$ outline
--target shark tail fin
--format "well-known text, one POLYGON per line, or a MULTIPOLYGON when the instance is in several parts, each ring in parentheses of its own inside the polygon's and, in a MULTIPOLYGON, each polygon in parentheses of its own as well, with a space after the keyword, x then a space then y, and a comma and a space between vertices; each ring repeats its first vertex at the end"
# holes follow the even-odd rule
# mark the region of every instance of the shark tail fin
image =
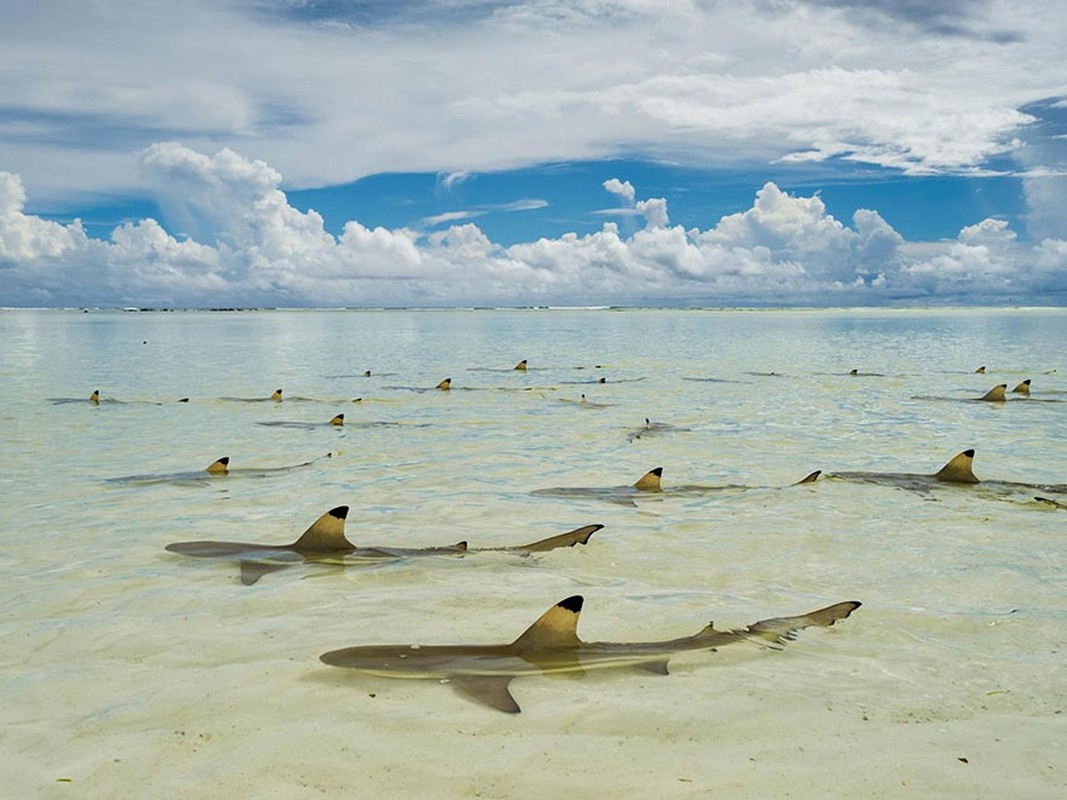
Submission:
POLYGON ((844 601, 803 615, 788 617, 773 618, 757 622, 739 632, 749 637, 757 637, 772 644, 784 644, 795 639, 797 631, 809 627, 830 627, 840 620, 846 618, 862 604, 858 601, 844 601))
POLYGON ((538 618, 513 644, 518 647, 577 647, 580 643, 577 633, 577 623, 585 599, 580 595, 574 595, 558 602, 538 618))
POLYGON ((343 505, 334 508, 321 515, 301 536, 292 546, 294 549, 322 552, 349 550, 355 549, 345 536, 345 521, 349 510, 348 506, 343 505))
POLYGON ((523 359, 514 366, 512 370, 519 371, 527 371, 528 362, 527 359, 523 359))
POLYGON ((100 393, 98 389, 93 391, 89 397, 89 401, 94 404, 99 404, 100 400, 100 393))
POLYGON ((339 427, 344 425, 344 421, 345 417, 344 413, 340 413, 331 418, 329 422, 330 425, 337 426, 339 427))
POLYGON ((605 527, 600 524, 592 524, 561 534, 547 538, 528 544, 506 549, 524 552, 543 552, 562 547, 572 547, 579 544, 586 545, 593 534, 605 527))
POLYGON ((1032 379, 1026 379, 1018 384, 1015 388, 1011 389, 1012 393, 1029 396, 1031 387, 1032 379))
POLYGON ((435 389, 436 388, 440 390, 446 391, 451 389, 452 378, 446 378, 436 385, 435 389))
POLYGON ((937 480, 952 483, 966 483, 970 484, 979 483, 979 479, 974 475, 972 468, 975 451, 971 448, 955 456, 938 471, 933 477, 937 480))
POLYGON ((661 482, 663 467, 657 467, 646 473, 633 484, 633 488, 641 491, 656 492, 661 491, 661 482))
POLYGON ((271 394, 271 399, 277 402, 282 401, 283 397, 283 391, 280 387, 271 394))
POLYGON ((979 399, 983 401, 994 402, 1006 401, 1006 397, 1005 393, 1007 388, 1007 384, 998 384, 991 389, 979 399))
POLYGON ((228 473, 229 457, 221 457, 206 467, 206 471, 211 474, 224 474, 228 473))
POLYGON ((801 485, 815 483, 821 474, 821 470, 815 470, 800 480, 792 485, 801 485))

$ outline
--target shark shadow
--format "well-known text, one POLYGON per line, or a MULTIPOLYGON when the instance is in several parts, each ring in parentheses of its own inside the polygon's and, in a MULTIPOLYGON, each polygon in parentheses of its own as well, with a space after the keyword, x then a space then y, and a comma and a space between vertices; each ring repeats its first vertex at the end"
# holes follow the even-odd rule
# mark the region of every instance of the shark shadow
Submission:
POLYGON ((207 485, 216 480, 239 478, 267 478, 287 474, 332 457, 333 453, 327 453, 323 456, 296 464, 276 467, 230 468, 230 457, 219 458, 202 470, 167 473, 155 473, 125 476, 106 479, 107 483, 135 486, 142 486, 163 484, 186 485, 207 485))
POLYGON ((1058 494, 1067 493, 1067 484, 1042 484, 997 480, 980 480, 973 472, 974 449, 968 449, 955 456, 939 470, 933 474, 913 473, 894 473, 851 471, 826 473, 828 478, 893 486, 914 491, 927 491, 936 487, 948 485, 968 487, 974 486, 1006 494, 1039 491, 1058 494))
POLYGON ((167 544, 165 550, 187 556, 239 561, 242 584, 252 585, 265 575, 292 565, 304 563, 322 563, 340 567, 377 564, 424 556, 459 556, 479 552, 508 552, 523 555, 586 543, 593 534, 604 527, 599 524, 589 525, 561 534, 526 544, 503 547, 469 548, 466 541, 444 546, 425 548, 401 548, 386 546, 357 547, 345 537, 345 524, 349 506, 338 506, 319 517, 295 542, 280 545, 219 541, 195 541, 167 544))
MULTIPOLYGON (((692 484, 663 487, 662 482, 663 467, 657 467, 646 473, 633 484, 620 486, 590 487, 552 487, 531 491, 532 495, 541 496, 601 500, 627 506, 636 506, 635 499, 644 496, 700 495, 730 491, 738 492, 756 489, 771 489, 788 488, 780 486, 754 486, 739 484, 707 485, 701 484, 692 484)), ((822 472, 817 470, 809 474, 800 480, 786 486, 797 486, 815 482, 822 472)))
POLYGON ((711 623, 692 636, 649 642, 584 642, 577 636, 577 624, 584 600, 579 594, 559 601, 510 644, 482 645, 377 645, 349 647, 324 653, 319 659, 327 665, 354 669, 369 674, 396 678, 431 679, 447 682, 468 698, 507 713, 519 713, 521 709, 508 689, 512 679, 529 675, 581 673, 596 669, 636 668, 655 674, 668 675, 668 660, 678 652, 712 649, 739 642, 755 641, 775 649, 796 638, 796 632, 806 627, 829 627, 848 616, 862 604, 857 601, 842 602, 799 616, 765 619, 743 628, 719 631, 711 623))

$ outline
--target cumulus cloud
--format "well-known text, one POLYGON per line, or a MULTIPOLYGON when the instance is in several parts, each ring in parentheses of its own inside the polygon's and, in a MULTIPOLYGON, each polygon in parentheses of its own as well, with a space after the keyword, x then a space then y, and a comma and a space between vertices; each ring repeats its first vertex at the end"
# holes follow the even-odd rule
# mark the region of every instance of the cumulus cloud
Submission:
POLYGON ((626 206, 633 206, 636 194, 634 187, 629 181, 621 181, 617 178, 612 178, 603 182, 603 187, 609 192, 617 196, 624 202, 626 206))
POLYGON ((770 181, 756 191, 751 207, 689 230, 670 223, 664 198, 634 199, 635 210, 645 218, 645 227, 626 236, 611 221, 588 235, 571 234, 501 247, 470 221, 424 235, 405 229, 370 228, 352 219, 337 237, 326 231, 319 213, 292 208, 280 187, 282 177, 272 166, 225 149, 210 156, 171 142, 147 148, 142 163, 159 187, 163 221, 147 219, 114 228, 107 242, 88 237, 78 221, 66 226, 25 213, 26 194, 19 176, 0 172, 0 305, 299 305, 604 304, 882 304, 900 299, 912 302, 1040 302, 1067 294, 1067 242, 1049 237, 1036 246, 1020 243, 1004 220, 984 219, 962 229, 954 241, 907 243, 875 210, 859 209, 848 225, 829 214, 819 196, 792 196, 770 181))

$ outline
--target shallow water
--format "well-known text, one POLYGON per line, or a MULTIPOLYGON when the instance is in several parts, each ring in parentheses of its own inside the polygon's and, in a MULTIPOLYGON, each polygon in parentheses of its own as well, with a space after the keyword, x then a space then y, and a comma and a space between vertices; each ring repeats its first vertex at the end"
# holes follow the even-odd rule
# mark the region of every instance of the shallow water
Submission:
POLYGON ((814 469, 932 473, 957 452, 974 446, 979 478, 1067 483, 1067 313, 1060 310, 810 311, 543 311, 0 312, 0 419, 5 455, 0 481, 2 643, 0 756, 11 797, 459 797, 1029 797, 1064 797, 1067 736, 1067 512, 1033 502, 1032 493, 949 486, 926 492, 834 480, 787 487, 814 469), (579 633, 588 640, 666 639, 693 633, 713 618, 723 628, 857 598, 865 605, 831 630, 808 630, 780 653, 747 644, 674 658, 668 678, 635 671, 517 679, 511 688, 524 713, 510 716, 470 702, 436 682, 390 680, 323 666, 317 655, 349 644, 508 642, 555 601, 578 592, 587 598, 579 633), (513 545, 599 522, 606 526, 586 546, 532 556, 490 553, 343 570, 300 565, 241 586, 236 565, 171 555, 163 545, 192 538, 289 543, 328 507, 349 504, 348 536, 362 546, 513 545), (777 488, 639 497, 634 505, 529 494, 540 487, 621 486, 662 464, 664 485, 731 484, 777 488), (108 478, 198 470, 225 454, 233 467, 273 467, 333 455, 289 474, 130 486, 108 478), (913 396, 978 397, 996 383, 1014 384, 1033 377, 1033 398, 999 404, 914 400, 913 396), (646 418, 690 429, 631 439, 646 418), (347 426, 279 427, 256 422, 325 422, 343 411, 347 426), (265 398, 283 387, 284 402, 234 402, 222 397, 265 398), (447 377, 453 392, 420 391, 447 377), (531 366, 525 375, 508 369, 524 357, 531 366), (99 387, 105 403, 82 400, 99 387))

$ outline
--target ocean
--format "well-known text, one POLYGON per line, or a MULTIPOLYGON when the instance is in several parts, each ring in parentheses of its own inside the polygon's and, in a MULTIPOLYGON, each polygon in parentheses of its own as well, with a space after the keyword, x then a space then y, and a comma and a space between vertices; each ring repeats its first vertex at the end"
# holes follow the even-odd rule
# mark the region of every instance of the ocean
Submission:
POLYGON ((979 479, 1059 486, 1067 482, 1067 311, 1060 309, 791 310, 470 309, 466 310, 0 311, 1 509, 0 769, 5 796, 25 798, 257 798, 368 797, 1061 798, 1067 790, 1067 510, 1033 498, 1066 496, 1028 487, 873 483, 831 477, 845 471, 929 474, 971 447, 979 479), (577 633, 585 640, 632 642, 687 637, 712 620, 725 629, 855 599, 864 605, 830 629, 807 629, 779 650, 749 642, 672 657, 669 676, 629 669, 517 678, 510 687, 523 712, 509 715, 466 698, 438 680, 399 680, 324 665, 322 652, 362 644, 491 644, 511 641, 553 603, 578 593, 586 599, 577 633), (185 540, 290 543, 326 510, 347 504, 347 536, 356 545, 422 548, 468 542, 471 549, 514 546, 590 524, 604 525, 586 545, 540 553, 484 552, 377 563, 287 565, 246 586, 234 561, 184 557, 163 548, 185 540), (539 489, 627 486, 655 467, 662 468, 662 493, 552 494, 539 489), (1032 380, 1030 397, 978 403, 991 386, 1032 380), (203 469, 225 455, 233 474, 212 478, 203 469), (792 485, 816 469, 824 474, 811 484, 792 485))

